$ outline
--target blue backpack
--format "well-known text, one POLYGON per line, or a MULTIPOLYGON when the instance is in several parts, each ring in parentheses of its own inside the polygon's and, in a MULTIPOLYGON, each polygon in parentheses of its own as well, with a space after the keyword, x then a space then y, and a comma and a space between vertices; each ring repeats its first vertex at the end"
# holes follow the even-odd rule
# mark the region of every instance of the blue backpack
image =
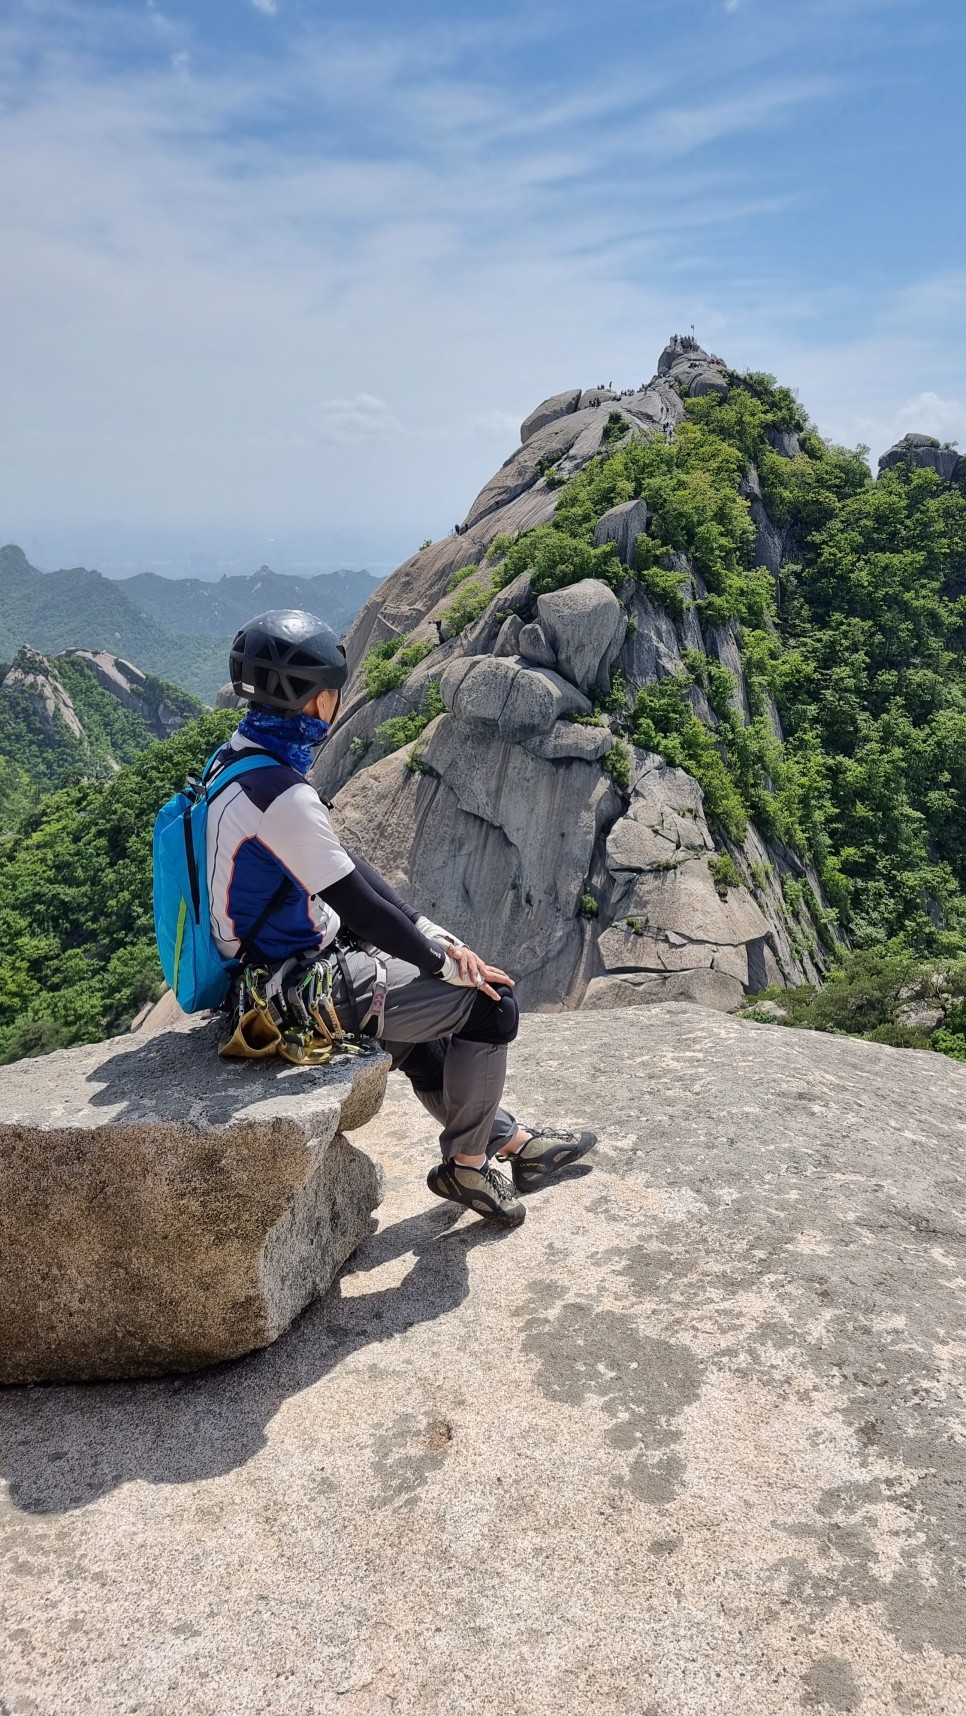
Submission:
MULTIPOLYGON (((187 1013, 218 1008, 226 997, 232 976, 241 962, 224 958, 211 935, 207 878, 206 842, 208 810, 212 800, 247 771, 279 763, 269 752, 251 749, 211 774, 220 752, 209 758, 200 777, 189 776, 185 789, 175 794, 159 811, 153 831, 153 884, 156 939, 164 975, 180 1007, 187 1013)), ((280 905, 291 884, 285 878, 241 944, 243 954, 252 948, 269 915, 280 905)))

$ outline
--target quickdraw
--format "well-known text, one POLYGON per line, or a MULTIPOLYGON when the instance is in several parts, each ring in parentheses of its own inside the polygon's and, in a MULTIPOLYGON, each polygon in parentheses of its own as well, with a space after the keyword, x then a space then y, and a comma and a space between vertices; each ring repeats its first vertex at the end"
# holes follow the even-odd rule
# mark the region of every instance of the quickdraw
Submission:
POLYGON ((314 959, 308 965, 299 957, 285 961, 274 973, 263 967, 247 966, 239 975, 232 1011, 233 1031, 218 1053, 227 1058, 266 1058, 275 1054, 297 1065, 326 1065, 338 1056, 363 1054, 375 1046, 371 1041, 361 1041, 345 1032, 332 998, 333 973, 328 959, 314 959))

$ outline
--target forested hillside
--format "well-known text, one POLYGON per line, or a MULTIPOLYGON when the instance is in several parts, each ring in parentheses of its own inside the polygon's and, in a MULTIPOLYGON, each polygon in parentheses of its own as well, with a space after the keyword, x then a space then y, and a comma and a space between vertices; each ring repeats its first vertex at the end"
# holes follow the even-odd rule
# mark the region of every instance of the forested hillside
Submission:
POLYGON ((728 395, 688 399, 686 420, 672 440, 636 440, 571 480, 550 527, 509 548, 498 575, 508 577, 527 559, 549 584, 581 574, 590 561, 594 520, 616 501, 643 494, 654 516, 638 547, 638 576, 655 603, 672 609, 687 599, 668 561, 674 550, 689 554, 708 589, 701 616, 715 627, 732 618, 740 627, 743 674, 750 693, 751 721, 744 724, 735 711, 733 677, 712 659, 687 659, 684 674, 661 679, 618 714, 623 732, 694 773, 719 824, 739 835, 748 816, 815 858, 825 890, 854 944, 879 945, 897 939, 923 955, 966 951, 966 495, 963 483, 945 483, 934 469, 899 460, 873 480, 863 455, 822 441, 792 395, 763 376, 735 377, 728 395), (742 480, 750 462, 758 472, 765 509, 785 540, 779 575, 753 563, 754 529, 742 480), (689 692, 697 684, 706 691, 717 720, 713 729, 696 718, 689 692), (774 695, 784 739, 771 731, 761 696, 774 695), (774 438, 795 433, 800 449, 791 459, 774 450, 774 438))
POLYGON ((209 704, 226 678, 226 650, 232 635, 253 613, 273 605, 307 605, 341 632, 378 583, 366 573, 340 573, 302 580, 279 577, 265 568, 249 577, 229 577, 212 584, 197 580, 167 580, 147 574, 116 582, 84 567, 45 573, 32 566, 18 547, 0 547, 0 660, 10 661, 24 642, 49 655, 74 647, 108 651, 137 663, 143 670, 178 685, 209 704))
POLYGON ((0 833, 12 829, 20 817, 37 806, 44 794, 71 779, 106 778, 149 746, 203 712, 203 705, 188 693, 112 656, 70 649, 52 660, 24 645, 9 669, 0 664, 0 833))
POLYGON ((436 912, 475 915, 495 927, 504 959, 527 942, 527 985, 546 1003, 546 948, 558 950, 552 987, 567 986, 570 1002, 679 993, 718 995, 723 1005, 737 976, 748 994, 759 949, 775 954, 769 985, 806 988, 853 951, 849 982, 829 985, 819 1007, 803 992, 793 1010, 800 1022, 882 1032, 889 1041, 966 1053, 966 459, 931 437, 910 434, 884 457, 874 479, 863 450, 825 442, 793 394, 764 374, 738 374, 688 340, 672 339, 648 388, 603 396, 572 389, 540 404, 522 426, 520 447, 478 495, 455 541, 438 544, 398 568, 358 620, 347 641, 353 673, 342 726, 320 761, 318 783, 363 838, 373 828, 368 857, 393 863, 396 880, 434 890, 436 912), (622 794, 616 809, 603 803, 598 775, 571 804, 570 828, 591 802, 601 807, 574 876, 558 863, 526 865, 525 810, 511 786, 526 773, 498 748, 513 741, 511 709, 531 707, 547 668, 575 683, 561 595, 572 589, 590 624, 611 628, 608 589, 624 613, 609 688, 579 720, 604 728, 597 751, 567 738, 562 724, 523 747, 538 745, 547 810, 575 791, 576 757, 593 758, 622 794), (727 909, 716 912, 704 868, 681 833, 682 788, 647 771, 652 755, 696 779, 715 852, 707 862, 727 909), (463 861, 478 802, 502 836, 484 870, 463 861), (418 799, 388 752, 416 741, 408 763, 429 777, 418 799), (503 910, 500 893, 517 885, 532 907, 503 910), (579 937, 566 925, 570 900, 591 927, 579 937), (665 847, 641 840, 641 822, 666 833, 665 847))
POLYGON ((175 634, 133 603, 118 584, 84 567, 43 574, 31 566, 18 547, 0 547, 0 659, 10 661, 24 642, 49 655, 74 646, 112 652, 210 702, 224 678, 224 643, 212 638, 188 635, 188 625, 175 634))
POLYGON ((183 626, 185 613, 190 613, 192 628, 197 634, 217 638, 223 645, 255 613, 274 607, 302 608, 320 614, 340 635, 379 585, 379 579, 363 570, 344 570, 304 578, 276 573, 264 565, 251 575, 224 575, 217 580, 173 579, 145 572, 117 581, 120 592, 144 613, 176 633, 183 626))
POLYGON ((207 713, 165 741, 155 743, 108 781, 83 780, 51 794, 9 834, 0 836, 0 1060, 13 1060, 72 1042, 94 1041, 124 1027, 144 1001, 160 993, 161 981, 154 941, 151 888, 151 839, 156 810, 233 730, 238 718, 235 712, 207 713))

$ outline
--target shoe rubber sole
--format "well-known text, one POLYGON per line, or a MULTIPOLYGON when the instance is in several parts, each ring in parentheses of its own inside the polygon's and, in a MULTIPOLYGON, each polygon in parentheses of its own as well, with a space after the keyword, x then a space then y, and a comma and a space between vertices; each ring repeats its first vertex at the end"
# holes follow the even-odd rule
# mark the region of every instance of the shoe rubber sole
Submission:
POLYGON ((482 1218, 496 1224, 510 1228, 518 1227, 524 1221, 526 1214, 525 1208, 513 1198, 507 1201, 499 1199, 487 1190, 484 1175, 480 1176, 482 1183, 478 1191, 454 1179, 447 1171, 445 1164, 437 1164, 427 1174, 427 1188, 436 1196, 479 1214, 482 1218))
POLYGON ((517 1192, 532 1190, 545 1183, 555 1172, 571 1165, 590 1152, 598 1142, 597 1134, 588 1129, 576 1134, 537 1133, 535 1138, 547 1137, 547 1147, 538 1154, 526 1157, 519 1153, 499 1161, 510 1169, 517 1192))

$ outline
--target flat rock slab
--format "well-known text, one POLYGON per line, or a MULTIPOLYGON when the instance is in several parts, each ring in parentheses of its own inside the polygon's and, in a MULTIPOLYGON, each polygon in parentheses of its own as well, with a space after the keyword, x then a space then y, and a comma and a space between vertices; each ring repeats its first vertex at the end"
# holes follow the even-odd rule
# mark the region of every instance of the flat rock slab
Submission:
POLYGON ((186 1370, 237 1356, 274 1340, 311 1299, 322 1293, 365 1233, 380 1195, 379 1169, 342 1135, 373 1118, 385 1089, 389 1059, 378 1050, 318 1069, 301 1069, 276 1061, 223 1061, 216 1054, 222 1023, 182 1020, 174 1029, 61 1052, 0 1070, 0 1382, 94 1379, 186 1370))
POLYGON ((602 1145, 583 1167, 528 1201, 524 1227, 505 1236, 431 1198, 423 1179, 436 1154, 435 1128, 399 1076, 360 1142, 390 1170, 380 1223, 331 1293, 270 1348, 227 1368, 175 1381, 9 1391, 0 1398, 0 1588, 4 1627, 2 1699, 32 1716, 493 1716, 830 1716, 961 1716, 966 1709, 964 1353, 966 1349, 966 1069, 939 1057, 746 1022, 683 1005, 528 1018, 512 1051, 509 1096, 522 1118, 597 1125, 602 1145))

